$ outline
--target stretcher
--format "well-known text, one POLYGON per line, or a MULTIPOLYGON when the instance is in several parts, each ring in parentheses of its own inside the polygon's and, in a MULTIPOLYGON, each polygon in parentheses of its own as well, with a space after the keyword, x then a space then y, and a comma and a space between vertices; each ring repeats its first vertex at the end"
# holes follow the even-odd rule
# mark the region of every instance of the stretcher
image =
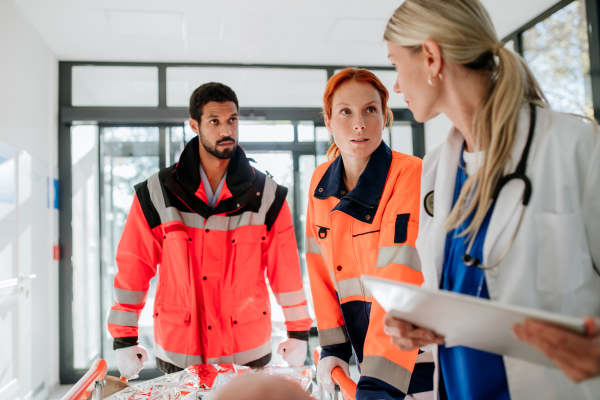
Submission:
POLYGON ((107 365, 104 359, 98 359, 93 364, 86 374, 66 393, 62 400, 79 400, 86 399, 91 400, 94 394, 95 399, 104 399, 103 393, 106 382, 107 365))
MULTIPOLYGON (((333 381, 336 385, 335 386, 335 392, 333 395, 334 400, 339 400, 339 393, 341 392, 344 400, 355 400, 355 396, 357 388, 357 384, 350 378, 348 377, 340 367, 335 367, 331 373, 333 381)), ((320 348, 316 348, 313 354, 315 365, 317 365, 320 358, 320 348)))
MULTIPOLYGON (((121 384, 130 386, 123 378, 119 379, 113 377, 107 376, 107 365, 104 359, 100 359, 95 361, 91 367, 86 373, 65 395, 61 400, 82 400, 103 399, 114 393, 104 393, 107 381, 111 379, 121 384)), ((356 383, 344 373, 340 367, 336 367, 332 372, 332 377, 335 387, 334 400, 339 400, 340 391, 344 400, 355 400, 355 395, 357 387, 356 383)), ((320 348, 316 348, 313 354, 315 365, 317 365, 320 358, 320 348)))
POLYGON ((100 359, 95 361, 91 367, 87 372, 61 400, 79 400, 104 399, 126 388, 131 386, 124 377, 118 378, 107 375, 107 365, 105 360, 100 359))

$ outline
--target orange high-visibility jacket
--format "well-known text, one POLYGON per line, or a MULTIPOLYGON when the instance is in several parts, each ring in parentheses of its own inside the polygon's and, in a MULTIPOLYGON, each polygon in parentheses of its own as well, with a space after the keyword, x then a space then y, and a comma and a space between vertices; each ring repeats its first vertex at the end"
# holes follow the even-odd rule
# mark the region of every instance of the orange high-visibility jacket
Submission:
POLYGON ((251 167, 243 150, 238 147, 228 167, 227 177, 215 209, 208 208, 199 170, 199 142, 197 136, 185 148, 178 163, 157 173, 136 187, 136 193, 117 251, 118 272, 114 280, 115 302, 108 316, 108 327, 117 349, 137 344, 138 319, 146 300, 150 280, 159 273, 153 310, 155 347, 158 367, 167 373, 195 364, 229 363, 263 365, 269 361, 271 352, 271 311, 265 276, 284 312, 289 337, 307 340, 311 323, 304 294, 296 240, 290 211, 285 198, 288 189, 278 185, 269 177, 251 167))
MULTIPOLYGON (((382 392, 400 391, 399 396, 407 393, 418 351, 404 352, 397 348, 383 330, 384 311, 361 282, 360 275, 365 274, 419 285, 423 282, 419 259, 415 246, 418 230, 421 169, 421 159, 393 151, 383 142, 372 155, 355 188, 347 194, 343 178, 343 161, 341 156, 316 168, 311 181, 306 226, 306 258, 323 357, 335 356, 348 362, 354 349, 362 370, 357 394, 367 385, 371 391, 375 387, 381 388, 382 392)), ((367 398, 395 398, 386 394, 367 398)))

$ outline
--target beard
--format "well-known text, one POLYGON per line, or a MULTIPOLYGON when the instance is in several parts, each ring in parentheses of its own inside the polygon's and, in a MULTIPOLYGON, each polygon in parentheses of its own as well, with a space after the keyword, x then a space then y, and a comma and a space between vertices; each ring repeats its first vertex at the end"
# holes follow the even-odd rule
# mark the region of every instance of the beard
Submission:
POLYGON ((237 147, 237 144, 234 139, 228 138, 223 138, 218 140, 214 145, 207 140, 199 131, 199 136, 200 142, 207 152, 219 159, 231 159, 237 147), (226 143, 227 142, 231 142, 235 145, 231 149, 217 150, 217 146, 222 143, 226 143))

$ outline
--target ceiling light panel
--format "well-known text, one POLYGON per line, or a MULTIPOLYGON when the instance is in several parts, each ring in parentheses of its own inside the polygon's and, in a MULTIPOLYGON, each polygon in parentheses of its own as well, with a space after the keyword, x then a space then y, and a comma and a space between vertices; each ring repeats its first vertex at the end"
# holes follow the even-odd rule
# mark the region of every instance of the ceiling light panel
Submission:
POLYGON ((181 12, 185 10, 186 4, 186 0, 100 0, 103 8, 109 10, 118 10, 141 11, 166 11, 181 12))
POLYGON ((95 8, 100 9, 101 7, 100 0, 12 0, 15 4, 21 7, 35 6, 36 7, 58 7, 83 8, 95 8))
POLYGON ((217 40, 221 38, 221 33, 223 21, 223 14, 191 14, 187 14, 185 18, 185 22, 186 38, 206 40, 217 40))
POLYGON ((22 7, 24 13, 39 32, 43 35, 50 35, 54 34, 67 35, 111 35, 110 28, 102 11, 98 9, 75 9, 57 8, 35 7, 22 7))
POLYGON ((339 19, 332 31, 328 40, 329 42, 350 43, 380 43, 383 39, 383 35, 387 21, 383 20, 346 19, 339 19))
POLYGON ((108 13, 110 26, 113 32, 117 36, 159 37, 168 38, 182 38, 182 17, 180 13, 139 12, 117 11, 111 11, 108 13))

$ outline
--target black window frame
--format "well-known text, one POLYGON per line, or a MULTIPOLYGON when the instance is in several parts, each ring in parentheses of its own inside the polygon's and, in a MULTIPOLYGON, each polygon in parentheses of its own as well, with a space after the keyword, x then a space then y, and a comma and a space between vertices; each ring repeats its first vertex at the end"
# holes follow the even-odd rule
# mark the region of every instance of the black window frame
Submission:
MULTIPOLYGON (((589 50, 590 62, 590 74, 592 90, 592 101, 595 119, 600 122, 600 0, 580 0, 585 2, 588 31, 589 50)), ((519 28, 503 38, 503 42, 513 41, 515 51, 523 57, 523 46, 522 37, 524 32, 532 28, 540 22, 545 20, 557 12, 575 1, 576 0, 562 0, 519 28)))
MULTIPOLYGON (((72 200, 71 129, 73 125, 87 122, 98 125, 99 133, 103 127, 116 126, 158 126, 160 131, 159 148, 160 169, 166 167, 165 127, 180 126, 189 118, 187 107, 167 107, 167 67, 211 67, 317 69, 327 71, 327 80, 338 70, 346 67, 327 65, 231 64, 209 63, 162 63, 140 62, 90 62, 60 61, 59 68, 58 166, 59 170, 59 245, 62 253, 59 262, 59 357, 60 381, 64 384, 77 382, 88 370, 74 368, 73 293, 72 240, 72 200), (89 107, 72 105, 72 69, 77 66, 158 67, 158 107, 89 107)), ((313 121, 315 128, 324 126, 320 107, 308 108, 246 107, 240 106, 240 119, 249 119, 291 121, 294 126, 294 141, 273 143, 241 143, 246 151, 291 151, 293 156, 294 188, 295 198, 293 204, 294 224, 299 248, 303 247, 299 233, 300 226, 299 175, 299 156, 304 155, 315 155, 323 153, 322 142, 298 142, 298 127, 299 121, 313 121)), ((424 124, 416 121, 409 109, 392 109, 395 122, 404 123, 412 127, 413 155, 423 158, 425 151, 424 124)), ((161 375, 160 370, 144 370, 139 373, 140 379, 151 379, 161 375)), ((377 66, 363 66, 371 71, 394 71, 393 67, 377 66)), ((100 258, 99 283, 99 296, 102 296, 102 261, 100 258)), ((100 311, 101 329, 105 326, 104 315, 100 311)), ((103 181, 99 180, 99 193, 103 192, 103 181)), ((118 376, 118 371, 108 370, 109 375, 118 376)), ((100 353, 104 353, 104 344, 101 338, 100 353)), ((102 258, 102 247, 98 250, 102 258)))

